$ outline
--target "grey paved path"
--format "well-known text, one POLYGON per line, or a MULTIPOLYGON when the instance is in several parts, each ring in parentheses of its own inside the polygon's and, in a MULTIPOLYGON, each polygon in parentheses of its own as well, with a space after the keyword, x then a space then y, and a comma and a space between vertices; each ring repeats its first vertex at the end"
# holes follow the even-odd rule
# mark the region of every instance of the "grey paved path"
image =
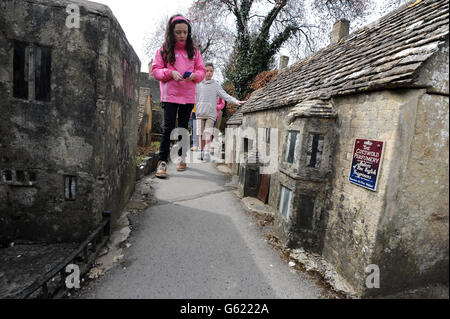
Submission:
POLYGON ((264 237, 253 219, 246 214, 239 200, 227 185, 230 179, 218 171, 213 164, 192 164, 187 171, 182 173, 176 172, 173 165, 169 166, 167 180, 155 180, 153 185, 157 202, 140 215, 138 225, 130 240, 132 246, 125 250, 124 259, 104 276, 91 283, 81 297, 86 298, 181 298, 185 299, 212 298, 226 299, 231 298, 247 299, 252 298, 322 298, 320 288, 305 274, 295 273, 265 241, 264 237))

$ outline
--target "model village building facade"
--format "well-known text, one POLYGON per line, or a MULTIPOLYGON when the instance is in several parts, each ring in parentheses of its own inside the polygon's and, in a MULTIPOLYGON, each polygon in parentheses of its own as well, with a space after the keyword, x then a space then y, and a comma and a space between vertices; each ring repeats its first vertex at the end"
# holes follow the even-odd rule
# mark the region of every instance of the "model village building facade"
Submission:
POLYGON ((137 134, 140 60, 127 40, 121 27, 108 7, 89 1, 45 0, 9 0, 0 2, 0 111, 4 116, 0 116, 0 242, 4 244, 16 240, 28 240, 42 242, 60 242, 83 241, 100 222, 104 211, 110 211, 113 224, 134 190, 136 171, 137 134), (79 13, 79 26, 74 26, 68 18, 72 11, 79 13))
MULTIPOLYGON (((241 135, 227 136, 227 146, 235 159, 237 148, 246 153, 246 162, 231 164, 233 172, 240 175, 240 185, 244 196, 255 196, 264 179, 268 190, 267 202, 275 211, 275 226, 282 241, 291 248, 301 247, 323 256, 354 289, 359 296, 387 294, 436 282, 448 283, 449 251, 449 143, 449 14, 448 1, 428 0, 415 4, 409 3, 372 24, 341 39, 308 58, 283 70, 265 87, 253 93, 248 102, 227 121, 228 128, 240 129, 241 135), (269 175, 260 175, 257 168, 264 164, 251 164, 249 159, 255 155, 258 143, 270 143, 270 130, 278 130, 278 171, 269 175), (380 289, 369 289, 366 285, 366 267, 377 264, 380 271, 380 289), (265 128, 263 137, 250 137, 243 134, 249 128, 265 128)), ((341 22, 335 25, 334 34, 342 33, 339 28, 348 29, 348 24, 341 22)))

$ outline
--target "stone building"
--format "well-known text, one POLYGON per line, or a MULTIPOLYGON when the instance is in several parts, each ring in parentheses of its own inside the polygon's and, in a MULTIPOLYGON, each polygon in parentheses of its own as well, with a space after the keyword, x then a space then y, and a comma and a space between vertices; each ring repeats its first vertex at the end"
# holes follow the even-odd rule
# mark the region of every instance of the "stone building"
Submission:
POLYGON ((0 4, 0 231, 0 241, 3 243, 18 239, 46 242, 82 241, 101 220, 103 210, 111 211, 114 225, 117 216, 134 189, 136 174, 135 162, 137 147, 138 86, 140 62, 114 15, 107 6, 85 1, 52 0, 2 0, 0 4))
MULTIPOLYGON (((285 69, 264 88, 255 92, 239 113, 235 114, 228 122, 229 127, 240 127, 242 133, 246 128, 267 128, 278 131, 278 170, 270 176, 268 204, 276 210, 275 227, 282 241, 291 248, 302 247, 321 256, 334 266, 359 296, 383 295, 438 282, 448 283, 449 255, 449 60, 449 35, 448 0, 426 0, 418 3, 411 2, 361 30, 345 36, 348 24, 342 21, 335 25, 334 35, 344 36, 312 56, 285 69), (366 282, 369 266, 376 265, 380 272, 380 288, 369 289, 366 282)), ((253 145, 261 140, 250 141, 240 135, 236 149, 247 149, 251 154, 253 145)))
MULTIPOLYGON (((156 110, 155 103, 157 103, 159 99, 159 83, 154 78, 149 76, 149 73, 141 72, 139 84, 140 88, 139 101, 138 132, 138 145, 144 147, 149 146, 151 142, 151 135, 153 128, 153 110, 156 110)), ((158 130, 157 126, 155 130, 158 130)))
MULTIPOLYGON (((226 129, 226 140, 227 138, 226 146, 226 151, 231 153, 229 154, 233 160, 227 163, 233 174, 239 175, 240 162, 235 160, 237 157, 237 153, 239 152, 238 147, 243 147, 243 144, 239 140, 237 135, 230 136, 226 129)), ((227 129, 230 129, 236 131, 239 129, 242 123, 243 114, 242 111, 242 107, 237 109, 235 113, 231 116, 227 122, 227 129)))

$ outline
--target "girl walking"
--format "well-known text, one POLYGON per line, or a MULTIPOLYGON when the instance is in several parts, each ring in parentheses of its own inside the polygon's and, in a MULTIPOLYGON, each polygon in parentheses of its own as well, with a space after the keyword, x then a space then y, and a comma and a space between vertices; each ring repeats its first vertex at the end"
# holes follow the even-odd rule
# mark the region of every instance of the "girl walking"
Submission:
POLYGON ((197 85, 197 97, 196 112, 197 124, 196 126, 198 134, 201 138, 199 159, 210 161, 210 148, 212 132, 212 129, 217 118, 218 113, 217 108, 218 96, 230 103, 238 105, 242 105, 246 101, 239 101, 226 93, 218 82, 212 79, 214 74, 214 67, 212 63, 206 63, 206 76, 204 81, 197 85))
MULTIPOLYGON (((178 126, 182 128, 188 129, 188 122, 195 102, 196 94, 196 84, 201 82, 204 79, 206 71, 202 57, 192 38, 192 32, 190 21, 181 15, 174 15, 169 20, 166 28, 165 41, 161 49, 157 50, 152 66, 152 75, 160 82, 161 98, 162 106, 164 110, 164 127, 160 145, 159 160, 156 175, 159 178, 166 178, 167 174, 167 164, 169 159, 170 143, 170 136, 172 131, 175 127, 176 119, 178 113, 178 126)), ((185 155, 188 150, 180 149, 177 170, 182 171, 186 170, 185 155)))

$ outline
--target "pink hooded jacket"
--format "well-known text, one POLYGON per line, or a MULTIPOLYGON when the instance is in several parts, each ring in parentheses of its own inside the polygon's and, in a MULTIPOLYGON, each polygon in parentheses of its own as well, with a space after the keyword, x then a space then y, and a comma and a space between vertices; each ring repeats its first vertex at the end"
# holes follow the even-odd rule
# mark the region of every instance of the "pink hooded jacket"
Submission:
POLYGON ((190 60, 185 48, 186 44, 177 42, 174 51, 176 59, 174 66, 169 63, 166 66, 161 55, 162 48, 157 51, 155 58, 152 64, 152 73, 156 80, 160 81, 161 98, 161 102, 167 102, 179 104, 195 104, 196 90, 196 84, 202 82, 206 74, 206 71, 200 51, 196 49, 194 58, 190 60), (187 71, 192 71, 195 75, 195 79, 192 81, 182 81, 178 82, 173 79, 172 74, 174 70, 178 71, 182 76, 187 71))
POLYGON ((217 117, 216 119, 217 121, 220 115, 220 113, 225 106, 225 100, 219 96, 218 99, 216 108, 217 110, 217 117))

